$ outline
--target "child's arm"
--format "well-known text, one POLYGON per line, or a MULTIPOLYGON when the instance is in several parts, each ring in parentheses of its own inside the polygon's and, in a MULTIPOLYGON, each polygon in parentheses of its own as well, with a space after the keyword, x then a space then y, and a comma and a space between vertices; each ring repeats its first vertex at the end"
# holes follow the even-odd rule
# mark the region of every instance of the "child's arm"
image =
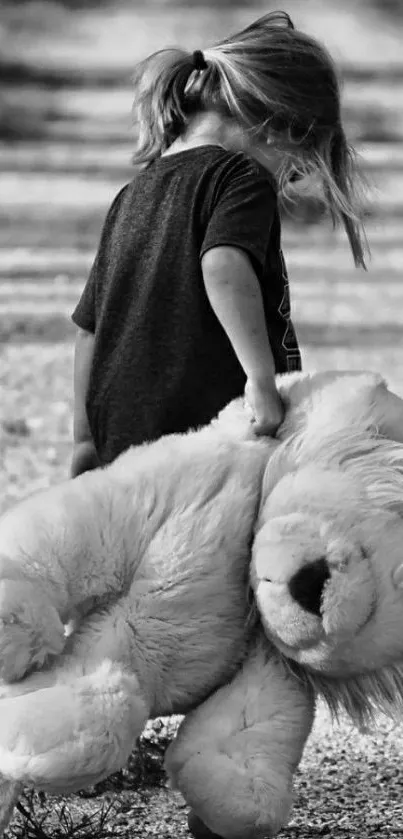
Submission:
POLYGON ((74 420, 73 424, 74 444, 73 456, 70 471, 71 477, 75 477, 82 473, 100 465, 92 437, 86 410, 86 400, 94 349, 94 334, 88 331, 79 328, 76 336, 74 362, 74 420))
POLYGON ((220 246, 209 249, 202 257, 202 270, 205 287, 211 306, 227 334, 239 361, 247 377, 245 395, 254 415, 254 430, 260 434, 274 434, 283 419, 283 406, 275 384, 275 366, 268 336, 261 293, 258 280, 246 252, 236 247, 220 246))

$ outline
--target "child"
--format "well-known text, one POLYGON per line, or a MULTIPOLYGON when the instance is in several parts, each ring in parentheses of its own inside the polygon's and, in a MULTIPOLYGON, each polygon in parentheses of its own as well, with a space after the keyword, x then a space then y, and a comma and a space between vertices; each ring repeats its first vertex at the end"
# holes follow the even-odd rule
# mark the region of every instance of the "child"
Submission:
POLYGON ((355 196, 354 163, 341 123, 338 81, 331 59, 320 44, 294 28, 288 14, 269 13, 239 33, 202 52, 166 48, 139 63, 134 78, 135 108, 139 136, 133 162, 146 164, 118 194, 107 215, 97 256, 84 292, 72 316, 78 330, 75 353, 75 386, 73 476, 93 466, 110 462, 128 446, 208 423, 228 401, 244 393, 252 413, 256 433, 274 434, 282 419, 282 405, 275 386, 275 373, 301 369, 300 352, 291 319, 287 276, 281 249, 277 191, 286 196, 294 179, 314 174, 322 184, 323 196, 334 221, 344 224, 356 265, 364 265, 361 224, 355 196))

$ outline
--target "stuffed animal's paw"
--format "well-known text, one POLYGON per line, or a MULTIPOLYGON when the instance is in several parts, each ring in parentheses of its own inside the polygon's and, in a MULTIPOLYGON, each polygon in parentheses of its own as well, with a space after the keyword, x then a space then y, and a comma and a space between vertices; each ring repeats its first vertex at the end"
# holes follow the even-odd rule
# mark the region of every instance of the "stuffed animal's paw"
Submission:
MULTIPOLYGON (((245 758, 241 736, 233 752, 226 754, 219 745, 208 743, 204 750, 198 749, 179 769, 180 757, 175 743, 169 747, 166 760, 166 768, 173 786, 180 790, 185 799, 197 816, 197 820, 192 818, 190 827, 196 839, 211 839, 216 836, 225 839, 263 839, 276 836, 280 829, 287 823, 292 803, 292 792, 290 778, 284 778, 276 770, 276 751, 273 749, 273 771, 266 777, 267 766, 260 766, 260 759, 245 758)), ((258 753, 258 739, 253 746, 258 753)))
POLYGON ((22 580, 11 580, 3 579, 0 583, 0 678, 7 682, 12 682, 21 679, 32 669, 42 667, 49 657, 60 654, 65 644, 65 633, 64 626, 55 608, 33 582, 22 580))
POLYGON ((72 792, 99 781, 124 766, 134 745, 148 717, 149 709, 142 696, 136 675, 125 673, 106 660, 88 674, 82 672, 81 668, 65 669, 61 666, 33 674, 17 685, 4 686, 0 691, 0 777, 9 781, 37 787, 52 792, 72 792))

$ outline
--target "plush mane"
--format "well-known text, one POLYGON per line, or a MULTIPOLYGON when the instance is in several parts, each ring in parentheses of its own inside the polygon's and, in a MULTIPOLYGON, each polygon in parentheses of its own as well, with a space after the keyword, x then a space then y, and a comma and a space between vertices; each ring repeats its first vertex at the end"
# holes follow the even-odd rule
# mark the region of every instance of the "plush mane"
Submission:
POLYGON ((323 676, 319 673, 311 671, 288 659, 283 658, 285 665, 293 675, 306 685, 312 688, 315 694, 324 700, 334 720, 338 721, 341 713, 345 712, 356 726, 363 729, 375 724, 378 716, 382 714, 396 720, 396 714, 403 714, 403 666, 389 666, 382 669, 353 677, 333 679, 327 675, 323 676))
MULTIPOLYGON (((382 714, 392 719, 403 713, 403 665, 390 665, 378 670, 355 676, 333 678, 327 674, 323 675, 316 671, 312 671, 276 651, 275 655, 281 659, 286 670, 312 691, 314 695, 322 699, 329 709, 333 720, 338 721, 342 713, 346 713, 358 728, 363 729, 375 724, 378 716, 382 714)), ((249 629, 253 624, 257 632, 260 623, 260 617, 251 587, 248 593, 250 608, 248 619, 249 629)))

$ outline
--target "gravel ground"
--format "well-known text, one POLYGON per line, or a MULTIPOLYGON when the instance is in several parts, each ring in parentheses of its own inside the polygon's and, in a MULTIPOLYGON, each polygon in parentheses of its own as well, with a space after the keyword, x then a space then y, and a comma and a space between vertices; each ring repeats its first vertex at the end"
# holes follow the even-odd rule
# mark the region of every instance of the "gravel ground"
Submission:
POLYGON ((334 839, 371 839, 378 836, 384 839, 394 839, 403 835, 403 777, 402 766, 403 744, 403 720, 380 720, 376 728, 367 733, 361 733, 345 718, 336 726, 332 726, 326 710, 320 706, 313 732, 307 746, 297 781, 295 807, 290 825, 283 833, 291 839, 313 839, 317 836, 328 836, 334 839))
MULTIPOLYGON (((295 803, 290 824, 279 836, 291 839, 313 839, 320 836, 335 839, 400 839, 403 835, 403 781, 402 764, 403 742, 403 720, 393 721, 382 718, 370 732, 359 732, 345 716, 338 725, 332 725, 328 711, 320 704, 313 732, 307 745, 295 786, 295 803)), ((147 764, 143 776, 138 770, 138 761, 132 761, 129 769, 94 789, 66 800, 48 797, 45 810, 36 796, 29 809, 34 816, 34 826, 17 814, 10 827, 9 839, 99 839, 115 836, 124 839, 147 837, 187 839, 189 835, 186 822, 187 808, 180 794, 168 789, 161 768, 161 749, 147 752, 147 764), (109 807, 109 812, 104 821, 98 814, 109 807), (46 810, 48 815, 37 829, 46 810)))

